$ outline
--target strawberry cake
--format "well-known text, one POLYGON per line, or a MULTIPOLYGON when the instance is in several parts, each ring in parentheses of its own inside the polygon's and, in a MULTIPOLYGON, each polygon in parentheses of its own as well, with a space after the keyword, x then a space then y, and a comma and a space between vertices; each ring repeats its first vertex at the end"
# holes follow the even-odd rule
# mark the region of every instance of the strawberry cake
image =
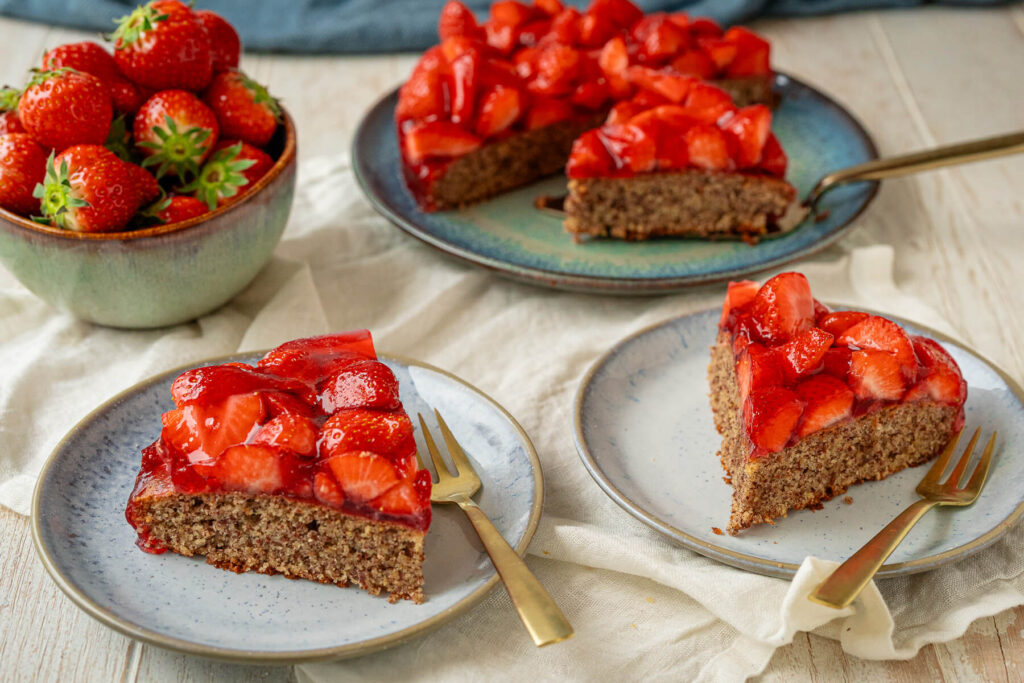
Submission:
POLYGON ((462 3, 452 0, 443 8, 438 26, 441 43, 425 52, 399 92, 396 117, 405 180, 422 207, 429 211, 454 208, 485 199, 563 170, 575 139, 602 123, 614 104, 633 98, 638 92, 656 92, 673 101, 683 84, 702 78, 725 89, 742 105, 771 101, 769 43, 747 29, 735 27, 725 31, 709 19, 662 13, 646 15, 628 0, 595 0, 584 13, 557 0, 534 0, 532 5, 511 1, 494 2, 489 19, 481 24, 462 3))
POLYGON ((232 363, 191 369, 178 377, 170 389, 176 408, 163 414, 160 438, 142 451, 142 464, 126 510, 127 519, 138 535, 138 545, 147 552, 205 556, 209 564, 238 572, 253 571, 340 585, 356 584, 374 595, 387 594, 391 602, 401 599, 423 602, 423 540, 431 521, 429 472, 419 469, 412 425, 400 402, 398 384, 392 371, 377 359, 370 334, 365 330, 289 342, 271 351, 254 365, 232 363))
POLYGON ((929 338, 908 334, 900 325, 886 318, 864 312, 831 310, 813 298, 807 280, 801 273, 782 273, 761 285, 748 281, 730 283, 723 307, 716 346, 712 347, 709 370, 710 398, 716 426, 723 438, 719 455, 733 490, 729 534, 785 516, 790 509, 815 508, 859 482, 882 479, 902 469, 932 460, 963 426, 967 386, 955 361, 939 344, 929 338))
POLYGON ((567 166, 569 194, 565 203, 565 230, 576 237, 583 235, 638 240, 661 236, 686 236, 706 238, 742 238, 752 242, 776 228, 797 195, 795 188, 784 179, 788 159, 771 130, 772 111, 762 103, 738 108, 724 91, 686 76, 662 76, 631 99, 616 103, 603 126, 585 133, 574 142, 567 166))

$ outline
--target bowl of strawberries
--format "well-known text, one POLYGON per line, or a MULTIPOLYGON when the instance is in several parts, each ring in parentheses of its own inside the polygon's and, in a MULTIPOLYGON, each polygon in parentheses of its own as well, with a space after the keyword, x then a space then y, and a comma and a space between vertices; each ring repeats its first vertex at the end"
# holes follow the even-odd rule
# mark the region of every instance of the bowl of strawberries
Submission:
POLYGON ((151 328, 186 322, 220 307, 246 287, 270 258, 285 228, 293 200, 297 151, 294 121, 266 89, 238 68, 241 45, 235 29, 219 15, 172 0, 154 0, 118 20, 110 51, 94 41, 62 45, 49 50, 22 88, 0 88, 0 262, 30 290, 54 306, 94 323, 127 328, 151 328))

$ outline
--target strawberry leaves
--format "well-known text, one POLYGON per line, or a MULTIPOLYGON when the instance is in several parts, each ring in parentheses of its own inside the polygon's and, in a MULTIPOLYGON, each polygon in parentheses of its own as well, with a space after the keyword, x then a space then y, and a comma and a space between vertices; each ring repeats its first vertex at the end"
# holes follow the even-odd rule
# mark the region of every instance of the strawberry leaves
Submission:
POLYGON ((243 172, 256 164, 257 160, 240 158, 243 143, 239 142, 214 153, 197 175, 194 180, 181 188, 182 193, 194 193, 196 197, 205 202, 211 210, 217 207, 220 200, 234 197, 250 182, 243 172))
POLYGON ((45 217, 58 227, 64 229, 70 229, 67 220, 70 211, 77 208, 81 208, 89 206, 88 202, 74 195, 69 176, 69 168, 66 160, 62 160, 59 168, 54 166, 55 155, 52 151, 47 161, 45 180, 41 183, 37 184, 33 192, 33 197, 41 200, 41 209, 45 217))
POLYGON ((137 146, 153 152, 141 163, 144 168, 158 166, 156 173, 157 178, 161 178, 172 170, 179 178, 194 177, 199 174, 197 159, 201 159, 208 145, 203 145, 210 137, 210 130, 196 125, 180 131, 177 123, 166 113, 164 119, 164 126, 154 126, 151 130, 160 141, 148 141, 136 142, 137 146))

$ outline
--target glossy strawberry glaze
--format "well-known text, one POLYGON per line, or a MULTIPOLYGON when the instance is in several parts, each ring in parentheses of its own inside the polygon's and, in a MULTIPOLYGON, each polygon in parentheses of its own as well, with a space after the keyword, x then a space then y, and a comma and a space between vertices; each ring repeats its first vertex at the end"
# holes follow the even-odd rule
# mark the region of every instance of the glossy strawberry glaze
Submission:
POLYGON ((790 446, 816 432, 895 405, 920 401, 948 405, 957 409, 952 431, 959 431, 963 425, 967 386, 955 361, 937 342, 924 337, 908 335, 900 326, 887 319, 859 312, 833 312, 812 297, 805 277, 798 273, 782 273, 761 286, 750 281, 730 283, 720 322, 720 331, 730 335, 751 459, 762 458, 790 446))
POLYGON ((412 426, 398 398, 398 385, 389 368, 377 360, 370 335, 366 330, 290 342, 268 353, 255 367, 236 363, 200 368, 181 374, 171 387, 177 408, 163 415, 164 428, 159 439, 142 451, 141 469, 126 509, 126 518, 139 534, 138 545, 147 552, 162 553, 166 548, 137 517, 139 501, 170 494, 197 494, 236 491, 279 496, 339 509, 345 513, 377 521, 387 521, 425 532, 431 523, 429 471, 418 470, 412 426))
POLYGON ((609 111, 614 103, 629 100, 640 91, 660 90, 674 97, 680 84, 697 79, 768 78, 770 74, 768 41, 739 26, 724 31, 710 19, 692 19, 683 13, 646 15, 628 0, 595 0, 584 13, 555 0, 537 0, 531 5, 514 2, 494 3, 489 20, 482 23, 459 2, 448 2, 438 22, 441 44, 425 52, 399 93, 396 122, 406 182, 423 207, 431 210, 431 187, 454 159, 505 137, 569 121, 590 120, 609 111))

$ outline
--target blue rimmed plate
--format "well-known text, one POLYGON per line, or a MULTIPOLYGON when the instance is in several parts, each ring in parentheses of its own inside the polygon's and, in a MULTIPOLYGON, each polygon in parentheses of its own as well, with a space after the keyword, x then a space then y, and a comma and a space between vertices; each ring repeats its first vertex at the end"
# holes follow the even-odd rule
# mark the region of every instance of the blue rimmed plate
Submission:
MULTIPOLYGON (((382 649, 416 637, 465 611, 494 587, 499 578, 463 513, 453 506, 437 506, 425 543, 425 597, 422 606, 405 601, 392 605, 361 590, 251 573, 238 575, 211 567, 200 558, 146 554, 135 546, 136 535, 123 514, 139 468, 140 450, 159 434, 161 413, 172 408, 169 385, 184 367, 138 384, 93 411, 62 440, 44 467, 34 493, 32 518, 35 547, 54 581, 79 607, 101 622, 132 637, 173 650, 221 659, 282 663, 346 657, 382 649)), ((412 360, 381 356, 400 381, 401 399, 412 418, 420 411, 435 429, 431 408, 439 409, 478 471, 484 485, 475 499, 514 548, 523 555, 539 521, 543 494, 541 467, 529 438, 515 420, 493 400, 449 373, 412 360)), ((262 353, 214 360, 255 362, 262 353)))
MULTIPOLYGON (((575 439, 583 463, 606 494, 635 517, 689 549, 741 569, 772 576, 791 577, 807 555, 840 561, 852 554, 917 498, 914 490, 927 468, 910 468, 880 481, 860 484, 846 491, 853 503, 834 498, 817 511, 797 511, 773 525, 757 525, 734 537, 715 533, 714 528, 724 528, 729 518, 732 489, 725 481, 717 452, 722 440, 714 426, 708 401, 707 368, 720 314, 717 309, 672 319, 641 331, 617 344, 591 367, 580 386, 575 401, 575 439)), ((997 451, 985 490, 971 508, 939 508, 921 519, 876 576, 882 578, 929 570, 960 559, 995 542, 1024 512, 1024 392, 1002 371, 983 358, 936 331, 888 315, 911 332, 937 338, 957 361, 967 382, 966 428, 981 427, 983 435, 998 430, 997 451)))
MULTIPOLYGON (((853 227, 853 221, 876 195, 877 182, 840 187, 827 194, 818 206, 827 217, 819 222, 809 219, 792 232, 751 246, 741 242, 664 239, 638 243, 599 239, 576 245, 562 229, 560 219, 537 211, 532 204, 539 195, 557 195, 565 193, 565 179, 557 176, 466 209, 431 213, 422 212, 404 184, 393 116, 398 94, 395 90, 376 104, 365 116, 356 133, 352 153, 354 171, 366 195, 377 210, 401 229, 445 253, 515 279, 560 289, 623 294, 664 293, 699 284, 734 279, 802 258, 831 244, 853 227)), ((785 74, 776 74, 774 88, 781 101, 773 117, 773 128, 790 158, 787 177, 802 197, 828 172, 878 158, 872 138, 849 112, 823 93, 785 74)))

